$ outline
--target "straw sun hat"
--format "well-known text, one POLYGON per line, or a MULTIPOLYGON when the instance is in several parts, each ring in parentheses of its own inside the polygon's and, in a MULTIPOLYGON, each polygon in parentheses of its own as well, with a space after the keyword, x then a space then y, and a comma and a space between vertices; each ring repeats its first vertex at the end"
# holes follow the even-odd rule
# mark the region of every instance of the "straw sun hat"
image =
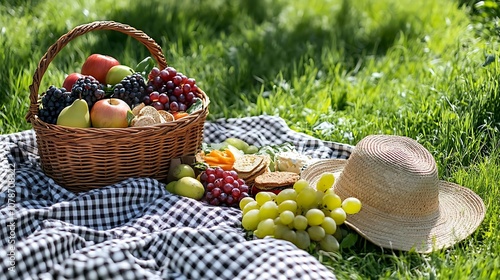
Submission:
POLYGON ((348 160, 320 160, 306 167, 300 175, 314 186, 323 172, 331 172, 336 173, 335 191, 341 198, 356 197, 362 202, 362 210, 358 213, 347 217, 346 224, 375 245, 385 248, 406 251, 413 249, 417 252, 425 253, 448 247, 464 239, 474 232, 483 220, 485 213, 485 207, 481 198, 469 189, 453 183, 439 180, 437 166, 431 153, 413 139, 401 136, 372 135, 364 138, 356 145, 348 160))

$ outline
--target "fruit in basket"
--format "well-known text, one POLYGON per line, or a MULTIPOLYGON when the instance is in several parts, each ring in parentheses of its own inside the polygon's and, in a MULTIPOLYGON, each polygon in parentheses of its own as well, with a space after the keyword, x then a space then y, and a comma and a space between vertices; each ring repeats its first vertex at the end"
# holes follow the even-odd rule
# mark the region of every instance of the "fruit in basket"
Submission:
POLYGON ((95 78, 101 83, 106 83, 106 77, 109 70, 114 66, 121 64, 118 60, 113 57, 105 55, 99 54, 91 54, 86 60, 82 66, 81 74, 93 76, 95 78))
POLYGON ((105 83, 110 85, 114 85, 122 81, 122 79, 135 73, 134 69, 128 66, 119 64, 121 65, 116 65, 110 68, 107 73, 106 76, 105 83))
POLYGON ((40 102, 41 104, 39 112, 39 118, 43 121, 50 124, 57 124, 57 119, 61 111, 72 103, 72 99, 69 92, 64 89, 66 88, 58 88, 52 85, 48 89, 42 96, 40 102))
POLYGON ((130 118, 133 114, 128 104, 124 101, 120 99, 114 98, 105 98, 107 99, 102 99, 96 102, 90 111, 90 116, 91 122, 93 127, 102 128, 124 128, 129 126, 130 118))
POLYGON ((87 103, 91 111, 93 106, 97 101, 101 100, 105 97, 105 93, 102 84, 92 76, 83 76, 76 81, 71 90, 71 96, 72 100, 80 99, 84 99, 87 103))
POLYGON ((71 89, 78 79, 83 77, 85 76, 80 73, 70 73, 65 79, 63 83, 63 88, 67 89, 66 90, 66 91, 71 92, 71 89))
POLYGON ((190 177, 184 177, 176 181, 174 188, 174 193, 183 196, 199 200, 203 198, 205 191, 204 187, 201 182, 194 178, 190 177))
POLYGON ((187 111, 196 101, 200 100, 195 78, 189 78, 174 68, 169 66, 161 70, 155 66, 148 75, 148 79, 146 91, 149 94, 144 97, 143 101, 146 105, 150 105, 154 102, 158 102, 162 104, 165 110, 172 112, 183 111, 187 111), (162 94, 167 94, 168 99, 164 104, 157 97, 162 94))
MULTIPOLYGON (((114 84, 112 97, 122 99, 132 108, 141 103, 144 98, 147 94, 145 92, 146 85, 145 80, 139 73, 135 73, 128 75, 115 84, 114 84)), ((110 71, 111 71, 118 66, 114 66, 110 71)))
POLYGON ((57 119, 57 125, 81 128, 87 128, 91 126, 90 116, 89 111, 88 105, 86 101, 81 99, 77 99, 70 105, 64 108, 60 113, 57 119))
POLYGON ((195 178, 195 172, 193 168, 188 164, 178 164, 180 165, 176 165, 173 169, 172 172, 174 179, 174 180, 178 180, 184 177, 190 177, 195 178))

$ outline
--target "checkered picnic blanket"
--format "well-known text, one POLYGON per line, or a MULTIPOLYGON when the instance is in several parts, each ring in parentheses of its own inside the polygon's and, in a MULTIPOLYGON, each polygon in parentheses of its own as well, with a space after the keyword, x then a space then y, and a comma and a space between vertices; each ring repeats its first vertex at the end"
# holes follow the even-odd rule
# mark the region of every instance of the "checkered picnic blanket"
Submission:
MULTIPOLYGON (((201 202, 167 193, 163 184, 153 179, 129 179, 113 185, 79 194, 70 193, 44 174, 39 167, 34 130, 29 130, 0 136, 0 249, 0 279, 335 279, 335 275, 314 257, 286 241, 269 238, 253 240, 247 240, 240 224, 241 211, 234 208, 211 206, 201 202)), ((352 150, 352 146, 318 140, 310 136, 292 131, 280 117, 258 116, 235 119, 225 119, 205 123, 204 138, 206 143, 218 143, 228 137, 235 136, 257 146, 290 142, 301 152, 316 158, 347 158, 352 150)))

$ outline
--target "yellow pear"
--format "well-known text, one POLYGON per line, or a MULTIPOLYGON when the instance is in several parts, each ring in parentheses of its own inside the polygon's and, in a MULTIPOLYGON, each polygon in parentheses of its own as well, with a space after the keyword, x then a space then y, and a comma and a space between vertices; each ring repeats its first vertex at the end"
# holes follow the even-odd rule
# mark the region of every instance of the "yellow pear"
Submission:
POLYGON ((87 128, 91 126, 90 115, 88 105, 86 101, 82 99, 77 99, 70 105, 64 108, 60 113, 57 120, 57 125, 82 128, 87 128))

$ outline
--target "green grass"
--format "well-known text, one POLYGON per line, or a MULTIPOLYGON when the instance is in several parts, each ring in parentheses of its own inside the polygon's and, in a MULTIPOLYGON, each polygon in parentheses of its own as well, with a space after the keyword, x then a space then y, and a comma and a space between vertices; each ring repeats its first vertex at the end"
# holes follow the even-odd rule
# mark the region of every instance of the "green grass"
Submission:
MULTIPOLYGON (((349 0, 273 1, 269 0, 243 1, 160 0, 148 1, 19 1, 2 1, 0 11, 0 133, 6 134, 31 128, 24 118, 29 106, 29 88, 40 57, 59 37, 76 25, 97 20, 115 20, 129 24, 147 33, 161 45, 169 64, 195 78, 211 99, 209 119, 265 114, 282 116, 293 129, 327 140, 354 144, 366 135, 379 133, 405 135, 416 139, 432 152, 437 161, 441 178, 462 184, 477 192, 485 201, 487 212, 484 222, 472 237, 450 249, 427 255, 383 252, 360 239, 353 248, 332 256, 317 256, 323 263, 332 268, 340 279, 391 279, 410 278, 433 279, 495 279, 500 271, 498 230, 499 218, 500 144, 500 67, 498 59, 483 67, 486 55, 499 56, 499 21, 500 9, 492 0, 476 6, 472 1, 349 0)), ((82 61, 92 52, 110 54, 120 59, 122 63, 133 65, 148 55, 147 50, 134 40, 115 32, 96 31, 77 38, 61 50, 43 77, 41 91, 52 84, 61 85, 65 74, 79 70, 82 61)))

